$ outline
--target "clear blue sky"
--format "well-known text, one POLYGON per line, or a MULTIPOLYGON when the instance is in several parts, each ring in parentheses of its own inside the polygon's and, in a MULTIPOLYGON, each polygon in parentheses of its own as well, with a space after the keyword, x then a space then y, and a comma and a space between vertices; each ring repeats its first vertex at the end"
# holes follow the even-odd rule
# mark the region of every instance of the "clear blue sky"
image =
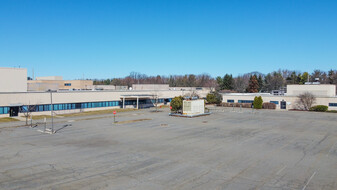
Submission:
POLYGON ((337 1, 312 0, 246 0, 221 0, 217 1, 209 0, 139 0, 135 1, 123 0, 96 1, 46 0, 36 1, 0 0, 0 67, 16 67, 20 66, 28 69, 29 77, 33 68, 36 76, 61 75, 66 79, 87 78, 101 78, 124 77, 132 71, 140 72, 149 75, 192 74, 208 73, 215 77, 227 73, 231 73, 235 76, 239 74, 254 71, 265 73, 281 68, 301 71, 305 71, 337 69, 337 1))

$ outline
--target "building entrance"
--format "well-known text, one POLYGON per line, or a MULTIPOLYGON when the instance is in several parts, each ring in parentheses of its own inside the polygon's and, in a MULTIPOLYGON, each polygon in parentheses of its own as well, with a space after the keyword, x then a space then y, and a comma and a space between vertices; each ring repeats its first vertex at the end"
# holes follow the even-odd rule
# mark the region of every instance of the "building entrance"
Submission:
POLYGON ((9 113, 11 118, 12 117, 18 116, 19 111, 19 107, 17 106, 13 107, 10 107, 9 113))
POLYGON ((286 109, 286 101, 281 101, 281 105, 280 108, 282 109, 286 109))

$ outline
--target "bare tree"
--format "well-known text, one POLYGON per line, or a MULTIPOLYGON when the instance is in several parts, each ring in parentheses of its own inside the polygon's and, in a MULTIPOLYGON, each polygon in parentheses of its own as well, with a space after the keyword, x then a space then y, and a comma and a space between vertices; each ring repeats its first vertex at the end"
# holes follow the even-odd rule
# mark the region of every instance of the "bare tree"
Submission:
POLYGON ((217 86, 217 84, 216 80, 212 79, 208 80, 207 80, 204 85, 204 86, 209 88, 210 90, 210 92, 216 91, 215 90, 217 86))
POLYGON ((298 98, 299 98, 298 103, 301 107, 301 108, 305 110, 309 110, 315 102, 316 98, 315 97, 312 93, 308 92, 306 92, 304 93, 299 95, 298 98))
POLYGON ((195 98, 199 99, 200 97, 196 91, 194 90, 191 91, 193 92, 185 94, 185 97, 189 97, 191 99, 195 98))
POLYGON ((249 77, 247 81, 243 76, 238 76, 238 77, 234 79, 234 90, 241 93, 245 92, 246 89, 248 85, 249 79, 249 77))
POLYGON ((28 120, 30 117, 32 113, 35 109, 36 106, 34 105, 23 105, 25 106, 21 106, 21 111, 24 115, 24 116, 26 119, 26 125, 28 125, 28 120))

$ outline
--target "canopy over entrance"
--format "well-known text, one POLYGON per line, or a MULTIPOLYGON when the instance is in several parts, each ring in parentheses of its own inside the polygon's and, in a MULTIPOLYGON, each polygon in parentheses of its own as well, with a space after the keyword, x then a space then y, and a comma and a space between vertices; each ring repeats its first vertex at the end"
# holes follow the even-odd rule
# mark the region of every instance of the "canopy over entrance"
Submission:
POLYGON ((123 109, 125 109, 125 101, 128 100, 136 100, 137 104, 136 105, 136 109, 140 108, 139 107, 139 100, 144 99, 154 99, 158 98, 158 95, 144 94, 140 94, 138 95, 121 95, 120 97, 122 100, 123 105, 123 109))

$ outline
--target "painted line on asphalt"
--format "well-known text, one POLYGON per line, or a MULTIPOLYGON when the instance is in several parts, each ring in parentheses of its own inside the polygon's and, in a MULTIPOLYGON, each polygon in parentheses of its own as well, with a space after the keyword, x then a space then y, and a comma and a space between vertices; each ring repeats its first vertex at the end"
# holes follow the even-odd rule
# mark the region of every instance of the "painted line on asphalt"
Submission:
POLYGON ((278 175, 287 167, 285 166, 279 170, 276 174, 277 175, 278 175))
POLYGON ((302 189, 303 190, 305 190, 307 186, 315 175, 316 174, 316 170, 309 179, 306 184, 302 189))
POLYGON ((336 143, 332 145, 330 149, 326 155, 326 156, 330 156, 329 155, 332 151, 335 146, 336 146, 337 142, 336 143))

